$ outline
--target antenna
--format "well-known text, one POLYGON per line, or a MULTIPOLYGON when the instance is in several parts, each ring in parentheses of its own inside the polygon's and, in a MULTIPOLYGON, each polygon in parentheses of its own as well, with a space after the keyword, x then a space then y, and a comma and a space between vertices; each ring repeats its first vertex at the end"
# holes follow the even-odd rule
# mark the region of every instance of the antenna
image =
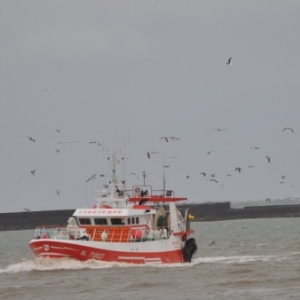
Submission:
POLYGON ((166 182, 165 175, 165 158, 164 149, 163 151, 163 191, 165 195, 166 182))
POLYGON ((86 209, 87 207, 87 182, 85 182, 85 190, 86 194, 85 192, 86 196, 86 200, 85 203, 86 201, 85 205, 86 209))

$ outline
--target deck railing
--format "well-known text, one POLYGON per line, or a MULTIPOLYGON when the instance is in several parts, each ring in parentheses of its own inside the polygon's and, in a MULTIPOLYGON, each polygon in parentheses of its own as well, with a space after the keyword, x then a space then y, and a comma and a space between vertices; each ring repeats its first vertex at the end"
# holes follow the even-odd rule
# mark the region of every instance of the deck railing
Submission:
POLYGON ((75 227, 69 228, 71 227, 43 227, 39 226, 41 227, 36 228, 34 235, 34 239, 45 239, 68 240, 77 240, 94 241, 101 242, 99 241, 112 242, 140 242, 160 240, 167 239, 170 237, 170 234, 166 228, 160 228, 155 230, 151 229, 139 229, 141 228, 133 229, 118 229, 118 230, 111 228, 107 230, 99 229, 92 229, 92 230, 75 227))

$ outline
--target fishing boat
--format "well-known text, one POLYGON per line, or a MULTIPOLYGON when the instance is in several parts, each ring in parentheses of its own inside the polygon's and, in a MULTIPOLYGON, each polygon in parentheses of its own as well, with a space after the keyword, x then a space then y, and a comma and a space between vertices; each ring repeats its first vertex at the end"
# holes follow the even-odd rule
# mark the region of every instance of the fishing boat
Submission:
POLYGON ((192 218, 187 209, 180 211, 178 203, 186 201, 187 197, 176 197, 174 191, 164 189, 154 190, 151 185, 143 184, 136 184, 130 189, 125 189, 125 180, 118 181, 116 172, 117 162, 117 157, 123 150, 112 150, 107 152, 111 163, 111 179, 108 188, 98 192, 95 205, 91 208, 77 208, 69 219, 67 225, 63 227, 57 226, 37 226, 29 245, 35 256, 39 257, 60 258, 69 258, 81 261, 94 260, 109 262, 122 262, 140 264, 161 263, 165 264, 191 262, 197 249, 196 240, 191 236, 194 232, 190 227, 190 222, 192 218))

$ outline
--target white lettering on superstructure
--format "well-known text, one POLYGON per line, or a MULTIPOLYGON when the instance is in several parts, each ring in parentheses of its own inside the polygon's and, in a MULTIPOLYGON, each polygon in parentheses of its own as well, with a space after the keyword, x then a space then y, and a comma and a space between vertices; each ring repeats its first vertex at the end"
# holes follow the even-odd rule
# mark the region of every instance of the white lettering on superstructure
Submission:
POLYGON ((76 215, 79 214, 84 215, 88 214, 99 215, 104 214, 102 215, 115 214, 121 214, 122 212, 122 210, 110 210, 106 209, 104 210, 79 210, 76 214, 76 215))

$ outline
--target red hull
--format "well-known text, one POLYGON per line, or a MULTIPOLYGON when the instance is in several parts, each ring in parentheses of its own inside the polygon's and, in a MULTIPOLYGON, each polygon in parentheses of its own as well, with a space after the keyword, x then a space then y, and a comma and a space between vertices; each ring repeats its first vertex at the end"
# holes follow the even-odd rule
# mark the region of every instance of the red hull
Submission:
POLYGON ((29 246, 37 257, 45 257, 58 258, 67 257, 82 261, 85 261, 91 259, 99 260, 109 262, 122 262, 139 264, 154 263, 181 263, 185 262, 183 256, 182 249, 172 250, 173 251, 151 252, 132 252, 108 250, 100 249, 79 244, 62 242, 53 240, 33 240, 29 246))

